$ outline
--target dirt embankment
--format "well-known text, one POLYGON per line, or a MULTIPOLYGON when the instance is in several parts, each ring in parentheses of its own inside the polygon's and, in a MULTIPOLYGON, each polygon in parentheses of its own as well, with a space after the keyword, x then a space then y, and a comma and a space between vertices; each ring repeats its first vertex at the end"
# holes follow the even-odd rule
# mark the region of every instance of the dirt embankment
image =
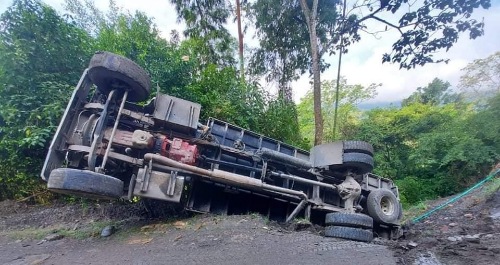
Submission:
MULTIPOLYGON (((401 264, 425 264, 429 265, 436 264, 500 264, 500 203, 499 178, 492 183, 465 196, 423 220, 409 227, 404 238, 396 242, 390 242, 401 264)), ((427 208, 431 209, 449 200, 453 197, 437 200, 429 203, 427 208)))

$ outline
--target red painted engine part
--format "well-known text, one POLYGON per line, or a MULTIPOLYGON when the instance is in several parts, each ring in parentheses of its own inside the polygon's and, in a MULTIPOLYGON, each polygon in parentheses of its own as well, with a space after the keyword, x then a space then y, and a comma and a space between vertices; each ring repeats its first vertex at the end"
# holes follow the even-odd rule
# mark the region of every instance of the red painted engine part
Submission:
POLYGON ((196 163, 196 159, 198 155, 197 145, 192 145, 187 142, 182 140, 178 138, 174 138, 171 140, 164 138, 161 149, 161 155, 162 155, 185 164, 193 165, 196 163))

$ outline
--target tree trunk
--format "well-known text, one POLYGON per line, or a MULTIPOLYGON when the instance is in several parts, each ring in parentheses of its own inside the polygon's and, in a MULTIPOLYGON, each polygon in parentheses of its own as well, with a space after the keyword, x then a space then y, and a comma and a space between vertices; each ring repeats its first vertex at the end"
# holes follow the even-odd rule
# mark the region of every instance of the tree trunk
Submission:
POLYGON ((243 46, 243 36, 241 22, 241 9, 240 0, 236 0, 236 8, 237 22, 238 30, 239 50, 239 54, 240 68, 240 72, 241 78, 243 81, 244 77, 244 65, 243 46))
POLYGON ((321 107, 321 87, 320 70, 319 61, 318 40, 316 32, 318 2, 318 0, 314 0, 312 8, 310 10, 307 4, 306 0, 300 0, 301 5, 306 21, 308 27, 310 40, 311 50, 312 65, 313 79, 313 98, 314 106, 315 128, 315 134, 314 145, 318 145, 322 143, 323 137, 323 121, 321 107))

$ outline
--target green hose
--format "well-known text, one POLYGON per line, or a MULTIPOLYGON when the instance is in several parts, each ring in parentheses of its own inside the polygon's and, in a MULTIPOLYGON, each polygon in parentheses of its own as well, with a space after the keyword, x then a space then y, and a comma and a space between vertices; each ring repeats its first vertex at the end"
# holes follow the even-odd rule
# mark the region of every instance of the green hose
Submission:
POLYGON ((468 189, 448 201, 429 211, 418 217, 414 218, 410 223, 414 224, 428 217, 435 212, 458 200, 472 191, 480 187, 500 173, 500 169, 497 170, 490 174, 484 179, 468 189))

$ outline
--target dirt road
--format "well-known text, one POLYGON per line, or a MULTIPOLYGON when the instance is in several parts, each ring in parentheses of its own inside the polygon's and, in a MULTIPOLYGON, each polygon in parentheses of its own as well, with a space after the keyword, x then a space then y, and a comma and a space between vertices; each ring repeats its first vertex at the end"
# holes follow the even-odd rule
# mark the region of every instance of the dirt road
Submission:
MULTIPOLYGON (((0 202, 0 264, 214 264, 388 264, 444 265, 499 264, 500 256, 500 191, 497 190, 486 197, 483 189, 465 197, 412 227, 401 240, 395 241, 376 240, 369 244, 323 237, 321 227, 308 226, 300 223, 285 227, 258 215, 221 216, 211 215, 180 216, 164 215, 162 219, 150 219, 139 204, 105 203, 96 204, 84 201, 69 205, 33 206, 11 202, 0 202), (110 237, 100 237, 101 229, 111 224, 118 229, 110 237)), ((447 198, 428 203, 429 209, 443 202, 447 198)))
POLYGON ((268 222, 259 216, 250 215, 246 216, 206 216, 168 223, 154 223, 121 230, 107 238, 96 237, 82 240, 67 238, 50 241, 16 239, 5 235, 0 237, 0 264, 168 264, 371 264, 397 264, 392 251, 385 246, 322 237, 313 231, 289 231, 268 222))

